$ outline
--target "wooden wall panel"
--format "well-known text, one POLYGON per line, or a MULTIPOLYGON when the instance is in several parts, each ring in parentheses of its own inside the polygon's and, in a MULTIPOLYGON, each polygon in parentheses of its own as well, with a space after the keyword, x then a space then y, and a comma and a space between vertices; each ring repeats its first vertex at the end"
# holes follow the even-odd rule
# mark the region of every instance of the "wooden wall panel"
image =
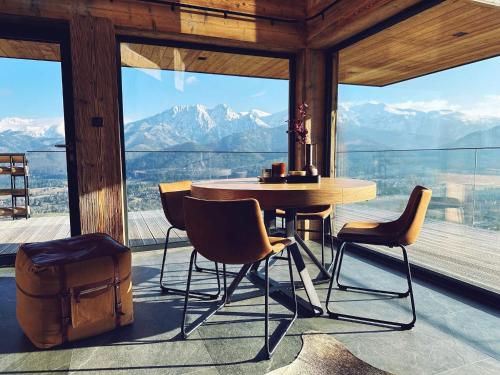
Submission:
POLYGON ((120 242, 124 242, 124 222, 120 130, 114 29, 112 24, 108 19, 78 16, 71 20, 70 26, 75 119, 76 149, 76 156, 78 168, 78 179, 79 201, 82 233, 99 232, 108 233, 120 242), (103 117, 103 127, 92 127, 92 117, 103 117))

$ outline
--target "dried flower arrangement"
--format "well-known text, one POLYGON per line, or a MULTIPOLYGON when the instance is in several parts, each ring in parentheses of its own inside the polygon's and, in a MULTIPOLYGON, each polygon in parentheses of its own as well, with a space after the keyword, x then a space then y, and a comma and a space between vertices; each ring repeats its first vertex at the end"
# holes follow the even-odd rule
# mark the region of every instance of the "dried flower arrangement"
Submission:
POLYGON ((289 122, 289 129, 286 133, 294 133, 296 137, 296 142, 302 144, 306 144, 308 137, 308 131, 305 125, 305 122, 307 114, 307 110, 308 106, 306 103, 303 103, 298 106, 298 114, 297 118, 289 122))

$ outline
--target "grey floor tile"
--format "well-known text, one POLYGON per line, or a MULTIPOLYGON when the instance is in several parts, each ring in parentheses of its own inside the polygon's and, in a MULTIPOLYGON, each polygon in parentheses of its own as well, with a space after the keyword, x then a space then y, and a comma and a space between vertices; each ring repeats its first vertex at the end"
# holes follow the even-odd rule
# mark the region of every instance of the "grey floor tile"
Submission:
MULTIPOLYGON (((10 340, 0 340, 0 372, 5 371, 22 374, 29 370, 39 373, 109 374, 112 368, 119 372, 157 374, 263 374, 270 370, 287 365, 295 358, 302 345, 301 333, 312 330, 327 333, 344 343, 353 353, 374 366, 399 374, 499 374, 498 363, 499 343, 498 314, 486 308, 433 287, 420 280, 415 280, 415 296, 417 308, 417 323, 414 330, 403 332, 362 324, 332 320, 327 318, 298 319, 271 360, 263 360, 263 297, 233 302, 186 340, 180 338, 180 326, 183 304, 183 296, 161 294, 158 285, 162 250, 135 253, 133 274, 135 309, 135 322, 132 326, 50 350, 40 351, 33 347, 23 335, 15 317, 15 283, 13 270, 8 268, 0 269, 0 332, 10 340)), ((377 317, 406 320, 411 317, 408 301, 350 292, 334 293, 334 307, 340 311, 377 317)), ((406 287, 403 275, 346 255, 343 280, 354 285, 401 290, 406 287)), ((184 289, 188 266, 190 248, 174 248, 169 253, 168 281, 184 289)), ((213 274, 193 274, 193 289, 216 292, 217 282, 213 274)), ((272 278, 286 281, 288 277, 286 265, 278 263, 271 271, 272 278)), ((235 293, 235 299, 257 289, 245 279, 235 293)), ((207 303, 193 301, 193 318, 207 307, 207 303)), ((273 300, 271 307, 272 314, 284 314, 289 312, 273 300)), ((321 300, 325 301, 328 284, 316 286, 321 300)), ((202 266, 211 267, 212 263, 200 259, 202 266)), ((314 251, 318 252, 320 247, 313 244, 314 251)), ((304 292, 299 290, 299 295, 305 297, 304 292)), ((317 272, 310 268, 311 275, 317 272)))
POLYGON ((500 374, 500 362, 493 358, 489 358, 481 361, 476 362, 463 366, 449 370, 445 372, 438 374, 441 375, 496 375, 500 374))

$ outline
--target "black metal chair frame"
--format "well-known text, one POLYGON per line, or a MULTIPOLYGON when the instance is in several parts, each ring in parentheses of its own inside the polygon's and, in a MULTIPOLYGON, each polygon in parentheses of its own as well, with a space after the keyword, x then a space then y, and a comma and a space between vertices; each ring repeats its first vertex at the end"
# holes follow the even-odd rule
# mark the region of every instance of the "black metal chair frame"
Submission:
POLYGON ((345 285, 339 282, 342 263, 346 244, 349 242, 343 242, 340 246, 335 258, 334 264, 326 301, 326 307, 329 317, 334 319, 355 321, 362 323, 370 323, 378 325, 396 327, 402 330, 408 330, 412 328, 416 321, 416 315, 412 284, 411 273, 406 248, 402 245, 395 245, 402 249, 405 267, 405 271, 408 287, 407 291, 403 292, 397 292, 374 289, 364 288, 345 285), (408 323, 404 323, 370 318, 358 316, 336 313, 329 308, 329 305, 333 287, 334 279, 339 290, 346 291, 350 290, 369 293, 382 294, 393 296, 399 298, 410 297, 412 313, 412 320, 408 323), (338 271, 336 269, 338 263, 338 271))
MULTIPOLYGON (((181 295, 186 295, 186 289, 181 289, 169 287, 163 280, 164 278, 166 259, 168 248, 169 239, 171 230, 176 229, 175 227, 171 226, 167 231, 163 256, 160 278, 160 287, 163 293, 169 293, 181 295)), ((196 270, 199 272, 211 272, 216 274, 217 278, 218 289, 216 294, 212 294, 200 292, 190 292, 191 296, 194 297, 204 299, 214 300, 218 298, 220 294, 221 290, 220 279, 218 269, 218 265, 219 264, 215 263, 215 270, 203 269, 196 266, 196 270)), ((196 258, 195 263, 196 265, 196 258)))
MULTIPOLYGON (((286 257, 271 254, 265 258, 265 347, 267 358, 271 358, 275 350, 286 334, 289 329, 295 321, 298 315, 298 307, 293 276, 291 256, 288 248, 286 257), (291 290, 294 297, 294 306, 293 315, 284 327, 280 328, 279 335, 273 344, 270 343, 269 324, 269 273, 270 259, 278 259, 287 260, 288 264, 290 279, 291 290)), ((195 262, 197 251, 194 249, 191 255, 185 298, 183 315, 181 331, 184 338, 186 338, 228 303, 228 299, 226 275, 226 265, 223 263, 223 282, 224 294, 219 303, 213 307, 203 316, 199 320, 201 321, 192 323, 190 327, 186 327, 186 323, 188 312, 188 301, 191 294, 190 290, 193 266, 195 262)))

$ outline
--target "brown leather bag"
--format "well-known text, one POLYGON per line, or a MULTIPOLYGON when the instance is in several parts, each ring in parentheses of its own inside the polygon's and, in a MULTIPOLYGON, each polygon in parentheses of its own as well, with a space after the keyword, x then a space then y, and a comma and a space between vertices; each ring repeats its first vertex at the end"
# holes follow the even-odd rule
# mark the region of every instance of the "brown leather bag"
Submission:
POLYGON ((26 335, 37 348, 48 348, 68 342, 99 334, 133 322, 133 312, 131 270, 131 250, 104 234, 91 234, 66 239, 37 243, 21 244, 16 259, 16 313, 19 324, 26 335))

